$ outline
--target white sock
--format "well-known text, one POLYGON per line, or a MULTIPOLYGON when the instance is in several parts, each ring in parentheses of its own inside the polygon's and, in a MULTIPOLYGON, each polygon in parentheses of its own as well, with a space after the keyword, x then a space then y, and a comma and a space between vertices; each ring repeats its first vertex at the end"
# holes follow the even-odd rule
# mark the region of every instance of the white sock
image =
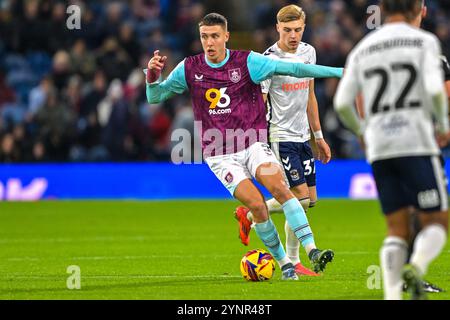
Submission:
MULTIPOLYGON (((282 205, 274 198, 272 198, 268 200, 267 199, 266 203, 269 213, 283 213, 283 210, 282 205)), ((249 221, 253 221, 253 215, 250 210, 247 214, 247 218, 249 221)))
POLYGON ((294 265, 298 263, 300 263, 300 258, 299 253, 300 243, 297 237, 292 230, 289 225, 287 221, 285 222, 286 242, 286 251, 287 255, 294 265))
POLYGON ((438 224, 433 224, 426 227, 421 231, 418 234, 414 242, 414 249, 410 261, 411 264, 418 268, 422 275, 426 273, 429 265, 441 252, 446 243, 447 237, 446 231, 442 225, 438 224))
POLYGON ((291 261, 287 255, 282 259, 281 260, 277 260, 278 265, 279 263, 280 270, 281 270, 283 266, 289 263, 291 263, 291 261))
POLYGON ((380 259, 383 277, 384 293, 385 300, 402 300, 402 290, 403 282, 401 276, 402 269, 407 260, 408 250, 408 245, 406 241, 400 237, 390 236, 384 240, 383 245, 380 251, 380 259))
POLYGON ((283 209, 281 204, 274 198, 272 198, 268 200, 267 199, 266 204, 268 208, 269 213, 283 213, 283 209))

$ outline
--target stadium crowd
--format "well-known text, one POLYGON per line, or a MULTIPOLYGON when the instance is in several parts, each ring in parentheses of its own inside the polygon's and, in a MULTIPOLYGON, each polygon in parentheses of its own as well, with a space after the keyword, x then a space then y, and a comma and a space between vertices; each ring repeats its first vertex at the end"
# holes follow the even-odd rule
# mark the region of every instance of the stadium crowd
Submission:
MULTIPOLYGON (((0 163, 18 162, 109 161, 162 161, 170 159, 171 145, 170 133, 176 128, 185 128, 194 134, 193 115, 188 95, 169 100, 161 105, 149 105, 146 100, 144 75, 142 71, 154 50, 159 49, 169 57, 165 70, 165 76, 183 57, 201 52, 197 23, 210 8, 202 1, 184 0, 72 1, 42 0, 1 0, 0 5, 0 163), (66 25, 67 15, 66 10, 69 3, 81 6, 81 29, 69 30, 66 25)), ((276 12, 283 6, 290 3, 300 4, 307 13, 307 29, 304 36, 305 41, 315 46, 319 65, 343 66, 349 51, 366 33, 367 7, 378 2, 374 0, 268 0, 258 1, 248 25, 249 44, 247 48, 262 52, 278 39, 274 28, 276 12)), ((324 134, 332 149, 334 158, 362 158, 363 153, 354 137, 340 124, 332 108, 332 99, 338 83, 336 79, 316 81, 316 90, 324 134)), ((434 18, 425 21, 425 28, 435 33, 441 41, 445 55, 450 56, 450 0, 427 0, 429 15, 434 18)), ((234 12, 220 12, 229 16, 234 12)))

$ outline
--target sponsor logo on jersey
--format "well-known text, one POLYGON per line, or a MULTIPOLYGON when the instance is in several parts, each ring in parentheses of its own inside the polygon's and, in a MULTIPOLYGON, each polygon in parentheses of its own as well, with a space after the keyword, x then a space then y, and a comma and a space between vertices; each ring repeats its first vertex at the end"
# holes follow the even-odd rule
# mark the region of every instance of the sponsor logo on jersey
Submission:
POLYGON ((212 88, 208 89, 205 94, 205 98, 209 103, 210 101, 209 112, 210 115, 215 115, 230 114, 231 110, 230 106, 231 100, 230 95, 226 94, 227 88, 219 88, 221 89, 212 88))
POLYGON ((229 70, 229 77, 232 82, 236 83, 240 81, 241 79, 241 72, 240 68, 235 69, 229 70))
POLYGON ((292 83, 283 83, 281 86, 282 90, 285 92, 290 92, 294 91, 305 90, 309 89, 309 81, 300 81, 302 82, 292 83))
POLYGON ((381 128, 385 134, 394 135, 400 134, 403 129, 408 127, 410 125, 410 121, 405 117, 402 115, 395 115, 387 119, 383 119, 383 121, 380 125, 381 128))

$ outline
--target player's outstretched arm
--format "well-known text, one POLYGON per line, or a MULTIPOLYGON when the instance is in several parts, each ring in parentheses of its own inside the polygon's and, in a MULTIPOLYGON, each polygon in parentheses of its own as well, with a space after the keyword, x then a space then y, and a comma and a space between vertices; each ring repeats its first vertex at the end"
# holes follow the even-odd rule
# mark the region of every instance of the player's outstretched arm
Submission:
POLYGON ((334 77, 341 78, 343 73, 343 68, 328 67, 326 66, 306 64, 295 62, 276 60, 254 52, 251 52, 248 57, 247 63, 253 82, 258 84, 274 75, 286 75, 300 78, 304 78, 308 77, 313 78, 330 78, 334 77))
POLYGON ((442 61, 440 57, 441 51, 440 43, 435 36, 427 46, 423 57, 423 63, 425 70, 427 70, 423 77, 423 81, 427 94, 431 97, 433 105, 433 112, 436 120, 437 138, 439 145, 442 147, 448 145, 449 135, 448 102, 448 98, 444 82, 445 80, 442 68, 442 61))
POLYGON ((148 64, 148 69, 143 70, 146 75, 146 93, 148 102, 152 104, 159 103, 168 99, 176 94, 180 94, 187 90, 187 86, 184 69, 184 61, 180 62, 176 68, 172 71, 166 80, 161 82, 161 73, 164 67, 167 57, 161 57, 157 49, 148 64))

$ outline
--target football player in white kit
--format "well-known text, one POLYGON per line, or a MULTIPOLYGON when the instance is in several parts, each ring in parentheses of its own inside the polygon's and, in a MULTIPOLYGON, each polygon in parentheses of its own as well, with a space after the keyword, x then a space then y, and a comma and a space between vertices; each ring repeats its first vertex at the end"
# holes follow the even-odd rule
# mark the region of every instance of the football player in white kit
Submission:
MULTIPOLYGON (((298 78, 277 75, 261 83, 262 89, 268 108, 269 138, 271 147, 284 169, 286 182, 303 207, 305 212, 317 202, 316 180, 314 158, 309 142, 311 138, 310 127, 311 126, 317 145, 318 157, 323 163, 329 163, 331 156, 330 149, 323 136, 320 123, 317 100, 314 91, 314 78, 298 78)), ((294 5, 289 5, 282 8, 277 15, 277 30, 280 36, 279 40, 263 54, 277 60, 294 61, 309 64, 316 64, 316 52, 313 46, 301 41, 305 28, 306 15, 301 7, 294 5)), ((299 253, 299 240, 286 222, 285 226, 287 254, 296 267, 296 272, 301 275, 317 276, 318 270, 312 271, 301 264, 299 253)), ((243 244, 248 245, 252 215, 246 207, 238 207, 235 213, 240 225, 240 237, 243 244)), ((266 202, 268 209, 270 213, 283 213, 282 206, 273 198, 266 202)), ((330 249, 325 256, 328 264, 333 258, 334 254, 330 249)))
POLYGON ((447 145, 449 138, 448 104, 440 58, 441 50, 438 39, 432 34, 417 28, 417 20, 422 18, 424 7, 424 0, 382 0, 381 5, 386 18, 385 23, 380 29, 369 34, 353 49, 348 58, 345 75, 340 83, 334 101, 335 109, 343 123, 365 142, 367 159, 371 165, 377 188, 382 209, 386 217, 388 234, 380 251, 380 258, 383 276, 385 299, 402 299, 402 283, 405 282, 412 299, 426 298, 421 281, 432 261, 440 254, 447 240, 448 218, 448 197, 445 183, 446 177, 440 161, 440 146, 447 145), (410 211, 411 207, 418 208, 422 228, 414 241, 411 259, 407 265, 410 211), (362 123, 354 110, 355 97, 362 93, 365 119, 362 123))
MULTIPOLYGON (((410 218, 411 230, 409 243, 410 245, 408 255, 408 261, 412 254, 412 249, 413 249, 411 245, 422 228, 419 221, 418 212, 416 208, 411 208, 411 220, 410 218)), ((440 56, 442 68, 444 72, 445 84, 448 98, 450 102, 450 66, 446 57, 444 56, 440 56)), ((444 290, 433 284, 427 281, 423 280, 423 286, 425 292, 435 293, 444 292, 444 290)), ((421 27, 422 20, 426 18, 427 14, 427 8, 424 3, 421 16, 413 21, 413 25, 417 27, 421 27)), ((364 119, 364 107, 359 96, 357 102, 357 107, 359 115, 364 119)), ((407 287, 405 283, 402 290, 407 292, 407 287)), ((441 160, 443 167, 445 162, 443 156, 441 160)))

